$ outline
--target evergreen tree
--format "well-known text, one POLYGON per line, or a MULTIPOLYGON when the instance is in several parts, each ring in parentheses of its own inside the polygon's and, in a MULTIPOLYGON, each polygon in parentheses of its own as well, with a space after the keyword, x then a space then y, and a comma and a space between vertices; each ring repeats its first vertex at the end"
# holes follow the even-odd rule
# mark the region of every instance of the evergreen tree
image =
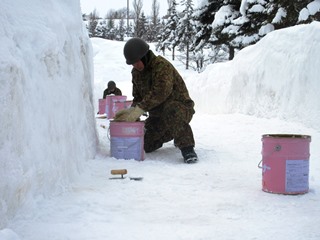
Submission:
POLYGON ((208 0, 208 4, 203 6, 202 8, 198 9, 198 12, 195 18, 196 21, 198 22, 196 31, 197 31, 194 41, 194 47, 197 51, 198 50, 204 47, 208 42, 212 32, 212 28, 211 25, 214 20, 216 12, 218 11, 223 4, 224 0, 208 0))
POLYGON ((112 29, 115 28, 115 19, 114 21, 113 17, 112 17, 108 19, 107 26, 108 29, 112 29))
POLYGON ((177 29, 177 34, 176 41, 179 46, 180 50, 185 51, 186 53, 186 69, 190 68, 189 67, 189 60, 190 46, 193 41, 193 39, 195 32, 195 26, 193 18, 193 5, 192 0, 184 0, 180 3, 184 6, 183 15, 178 24, 177 29))
POLYGON ((149 42, 153 42, 157 41, 158 35, 159 31, 160 33, 161 26, 159 18, 158 21, 154 26, 154 23, 150 21, 148 25, 147 26, 146 32, 145 37, 146 35, 146 41, 149 42))
POLYGON ((88 27, 89 37, 95 37, 97 33, 96 32, 96 28, 98 24, 99 15, 98 14, 95 8, 93 12, 89 14, 89 22, 88 27))
POLYGON ((97 37, 106 38, 107 32, 107 28, 106 21, 105 19, 103 20, 98 22, 96 29, 96 35, 97 37))
POLYGON ((268 33, 274 30, 293 26, 299 24, 299 15, 302 9, 314 0, 299 0, 295 1, 285 0, 270 0, 268 1, 253 0, 249 1, 243 1, 240 10, 241 15, 235 19, 230 19, 230 26, 237 30, 233 34, 229 34, 228 40, 234 48, 241 49, 258 41, 268 33))
POLYGON ((143 11, 137 22, 136 29, 135 31, 137 35, 137 37, 141 38, 145 40, 147 40, 147 36, 148 22, 144 14, 144 12, 143 11))
POLYGON ((164 42, 166 39, 165 31, 166 25, 164 19, 162 19, 162 21, 159 34, 157 35, 157 39, 158 41, 156 46, 156 50, 158 51, 162 51, 162 54, 165 55, 165 47, 164 42))
POLYGON ((158 43, 159 47, 164 51, 165 47, 172 51, 172 59, 173 61, 175 57, 175 53, 174 51, 179 42, 179 40, 177 36, 177 31, 176 33, 177 28, 180 18, 176 10, 176 6, 177 6, 176 0, 172 0, 171 5, 169 9, 169 15, 166 23, 163 30, 162 31, 161 37, 158 43))
POLYGON ((248 37, 244 33, 246 28, 250 23, 249 19, 245 16, 241 16, 239 9, 240 9, 240 2, 236 0, 225 0, 224 3, 225 5, 221 6, 219 10, 215 14, 215 19, 211 25, 212 27, 211 35, 208 41, 211 44, 217 46, 227 46, 229 56, 229 60, 233 59, 235 50, 235 48, 242 48, 241 44, 245 42, 249 42, 253 43, 255 40, 255 36, 252 36, 245 41, 244 38, 248 37))
POLYGON ((116 39, 120 41, 123 41, 124 37, 126 33, 126 31, 125 22, 123 17, 122 16, 119 22, 119 26, 116 29, 116 39))
POLYGON ((116 33, 115 22, 113 18, 114 17, 112 17, 108 19, 107 26, 107 34, 104 36, 108 39, 113 40, 116 38, 116 33))
POLYGON ((134 27, 133 23, 130 22, 129 24, 129 28, 126 28, 126 36, 129 37, 133 37, 135 33, 134 32, 135 27, 134 27))
POLYGON ((202 9, 199 10, 198 19, 201 24, 197 32, 194 47, 198 49, 206 45, 222 46, 227 46, 229 55, 229 59, 233 59, 235 49, 241 49, 258 41, 264 36, 273 30, 293 26, 298 24, 320 19, 320 10, 316 13, 310 14, 306 20, 299 19, 300 12, 310 3, 314 0, 298 0, 294 1, 288 0, 244 0, 240 1, 236 0, 209 0, 207 5, 202 9))

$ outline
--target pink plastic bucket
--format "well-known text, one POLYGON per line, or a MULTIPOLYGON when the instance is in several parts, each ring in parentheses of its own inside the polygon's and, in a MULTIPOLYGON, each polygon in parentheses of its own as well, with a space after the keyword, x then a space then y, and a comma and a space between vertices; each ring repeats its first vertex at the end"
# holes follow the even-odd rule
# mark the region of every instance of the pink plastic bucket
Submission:
POLYGON ((113 96, 108 95, 110 96, 106 96, 106 114, 108 119, 113 119, 115 115, 116 112, 114 108, 114 102, 122 102, 126 101, 127 96, 117 96, 111 95, 113 96))
POLYGON ((307 135, 274 134, 267 134, 262 136, 262 141, 263 145, 262 150, 262 166, 258 165, 262 170, 262 190, 266 192, 285 194, 300 194, 307 193, 309 189, 309 159, 310 155, 309 150, 309 146, 311 141, 311 137, 307 135))
POLYGON ((106 108, 107 100, 105 99, 99 99, 99 114, 105 114, 106 112, 106 108))
POLYGON ((127 159, 144 160, 145 156, 144 155, 144 122, 141 121, 137 122, 118 122, 110 121, 110 148, 111 156, 120 159, 127 159))

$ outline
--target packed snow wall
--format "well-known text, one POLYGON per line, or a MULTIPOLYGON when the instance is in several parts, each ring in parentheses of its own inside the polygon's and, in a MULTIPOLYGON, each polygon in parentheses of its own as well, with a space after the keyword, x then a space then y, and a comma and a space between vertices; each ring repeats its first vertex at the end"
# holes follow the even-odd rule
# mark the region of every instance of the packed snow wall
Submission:
POLYGON ((95 124, 92 95, 93 81, 93 57, 91 44, 82 23, 80 4, 79 0, 48 0, 44 1, 34 0, 27 1, 21 0, 12 1, 8 0, 2 0, 0 5, 0 122, 0 229, 5 226, 9 219, 13 217, 21 206, 31 204, 40 196, 45 197, 66 190, 70 181, 81 171, 84 161, 94 157, 97 138, 95 124))
POLYGON ((319 129, 318 121, 320 118, 320 103, 319 99, 320 85, 319 79, 320 73, 320 22, 314 22, 310 24, 300 25, 275 31, 270 33, 254 45, 245 48, 240 51, 232 61, 225 63, 221 63, 209 65, 205 71, 198 76, 197 88, 192 89, 192 95, 197 96, 196 103, 196 110, 212 114, 229 113, 239 113, 253 115, 266 118, 277 118, 300 122, 309 126, 319 129))

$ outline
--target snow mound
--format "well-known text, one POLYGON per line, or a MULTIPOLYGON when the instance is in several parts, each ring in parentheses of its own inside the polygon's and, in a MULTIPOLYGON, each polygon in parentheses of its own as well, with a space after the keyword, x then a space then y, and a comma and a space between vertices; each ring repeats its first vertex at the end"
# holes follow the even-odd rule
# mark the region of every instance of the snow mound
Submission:
POLYGON ((201 73, 197 80, 199 87, 191 89, 192 95, 196 97, 196 104, 197 110, 204 112, 213 114, 226 113, 240 113, 269 118, 273 117, 301 122, 313 127, 320 128, 317 122, 320 116, 320 104, 318 100, 318 96, 320 89, 319 79, 320 73, 320 22, 314 22, 307 25, 301 25, 290 28, 275 31, 270 33, 255 45, 246 48, 239 52, 233 60, 227 63, 222 63, 210 65, 205 72, 201 73))
POLYGON ((76 176, 84 161, 95 155, 96 137, 92 90, 93 76, 92 49, 90 41, 83 28, 81 16, 80 3, 74 0, 66 2, 62 0, 36 1, 29 1, 27 5, 23 0, 14 1, 4 0, 1 4, 1 9, 0 20, 2 24, 0 31, 1 40, 0 51, 0 114, 1 123, 0 136, 0 227, 6 223, 23 204, 31 204, 38 195, 44 196, 64 191, 71 179, 76 176))

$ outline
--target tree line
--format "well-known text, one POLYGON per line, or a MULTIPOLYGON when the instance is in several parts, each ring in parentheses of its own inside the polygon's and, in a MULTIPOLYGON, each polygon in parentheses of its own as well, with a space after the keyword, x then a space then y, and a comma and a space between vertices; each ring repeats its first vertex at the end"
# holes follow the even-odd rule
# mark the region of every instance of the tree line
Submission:
POLYGON ((142 10, 143 4, 143 0, 133 0, 132 5, 134 10, 131 10, 124 8, 117 10, 110 10, 104 18, 100 17, 96 9, 88 15, 83 14, 83 19, 88 24, 86 24, 88 31, 90 37, 99 37, 112 40, 118 40, 123 41, 125 37, 139 37, 149 42, 157 41, 157 36, 163 26, 160 22, 159 10, 160 6, 157 0, 152 0, 152 7, 150 16, 147 17, 142 10))
POLYGON ((139 37, 149 42, 156 42, 158 51, 165 55, 166 51, 170 52, 173 60, 177 59, 184 62, 186 69, 191 68, 201 71, 210 63, 232 60, 237 51, 247 46, 254 44, 270 32, 279 29, 320 20, 320 3, 316 0, 241 0, 209 0, 204 4, 194 9, 193 0, 167 0, 169 6, 166 16, 159 18, 159 4, 156 0, 152 0, 151 14, 147 17, 142 10, 143 0, 133 0, 133 9, 128 13, 126 8, 111 12, 102 20, 95 11, 89 14, 87 27, 90 37, 99 37, 121 41, 126 37, 139 37))

